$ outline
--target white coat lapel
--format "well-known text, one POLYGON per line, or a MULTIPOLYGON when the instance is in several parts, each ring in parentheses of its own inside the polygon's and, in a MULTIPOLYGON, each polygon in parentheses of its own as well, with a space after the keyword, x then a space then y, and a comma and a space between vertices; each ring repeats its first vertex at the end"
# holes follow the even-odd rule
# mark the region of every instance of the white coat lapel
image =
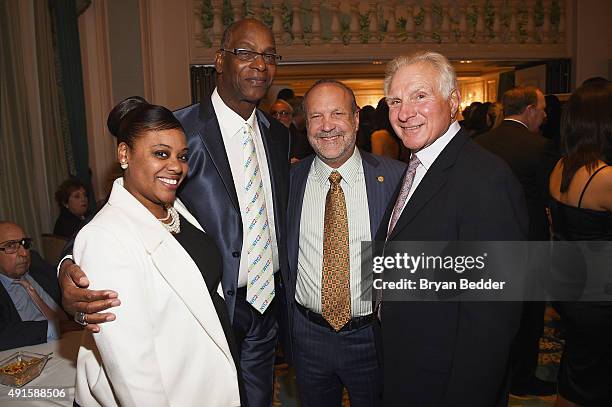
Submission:
MULTIPOLYGON (((109 201, 110 205, 120 208, 130 217, 131 223, 135 226, 134 231, 141 239, 155 266, 164 279, 184 303, 205 331, 223 352, 229 360, 233 360, 217 314, 200 271, 189 255, 172 235, 162 226, 158 220, 123 187, 123 180, 120 178, 115 180, 109 201)), ((203 229, 178 199, 175 203, 178 210, 185 219, 201 230, 203 229)))
POLYGON ((150 256, 158 271, 184 303, 203 328, 224 353, 228 359, 232 358, 223 330, 204 281, 198 268, 181 246, 172 236, 168 235, 150 256))

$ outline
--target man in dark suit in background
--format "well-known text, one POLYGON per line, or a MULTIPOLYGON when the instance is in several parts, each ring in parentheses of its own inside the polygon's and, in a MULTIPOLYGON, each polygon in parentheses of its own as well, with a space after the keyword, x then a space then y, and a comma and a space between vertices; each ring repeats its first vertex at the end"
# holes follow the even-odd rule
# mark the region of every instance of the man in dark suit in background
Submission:
POLYGON ((549 240, 548 222, 545 211, 548 187, 548 177, 556 161, 553 152, 553 147, 549 141, 537 133, 546 116, 545 109, 545 99, 543 93, 535 87, 518 87, 509 90, 504 93, 502 100, 504 112, 504 119, 498 127, 476 138, 476 142, 502 159, 508 164, 523 187, 529 214, 529 240, 549 240))
MULTIPOLYGON (((546 210, 548 198, 548 178, 557 159, 552 142, 539 135, 538 131, 546 116, 545 110, 546 104, 543 93, 535 87, 518 87, 506 91, 502 98, 505 119, 498 127, 476 138, 476 142, 504 160, 510 167, 522 185, 526 200, 529 218, 528 240, 539 241, 549 240, 549 231, 546 210)), ((545 302, 524 302, 520 328, 512 348, 512 364, 511 393, 519 396, 530 395, 550 395, 556 392, 554 383, 546 382, 535 376, 538 360, 540 337, 543 331, 545 302)))
POLYGON ((297 96, 288 100, 293 109, 293 119, 290 130, 292 136, 291 143, 291 159, 292 163, 304 158, 315 153, 308 141, 305 120, 305 115, 303 109, 303 96, 297 96))
MULTIPOLYGON (((246 395, 244 402, 250 406, 270 406, 272 401, 273 367, 278 331, 278 313, 284 313, 280 321, 287 321, 283 282, 280 274, 287 271, 285 239, 289 165, 289 134, 285 127, 256 108, 258 102, 264 97, 275 75, 278 57, 272 31, 259 20, 247 19, 232 23, 224 32, 220 48, 216 54, 217 86, 210 98, 206 97, 199 103, 174 112, 186 132, 189 150, 189 174, 178 195, 217 245, 223 256, 222 287, 240 352, 240 364, 246 395), (264 225, 255 235, 250 227, 253 209, 261 214, 253 224, 264 225)), ((62 283, 65 309, 85 312, 88 323, 101 323, 114 316, 107 314, 90 314, 107 309, 113 302, 118 305, 117 293, 106 291, 86 291, 75 287, 74 282, 80 281, 79 286, 86 287, 88 283, 80 269, 62 265, 62 283)), ((290 356, 290 348, 286 345, 285 353, 290 356)))
POLYGON ((81 328, 68 319, 60 306, 60 292, 54 267, 48 264, 35 252, 30 250, 32 239, 27 237, 19 225, 11 222, 0 221, 0 350, 4 350, 24 346, 44 343, 50 340, 57 340, 64 331, 81 328))
MULTIPOLYGON (((505 163, 470 140, 456 121, 460 96, 453 68, 444 56, 433 52, 419 52, 413 55, 397 58, 388 64, 385 80, 385 92, 390 109, 390 120, 396 133, 412 154, 397 200, 386 217, 387 229, 381 228, 379 239, 387 242, 416 241, 453 241, 524 240, 528 220, 520 186, 505 163)), ((404 405, 424 407, 437 406, 506 407, 508 398, 507 387, 508 356, 512 340, 517 331, 520 314, 520 303, 436 302, 400 302, 384 301, 384 292, 381 307, 384 361, 384 404, 390 406, 404 405)))
POLYGON ((306 407, 337 407, 341 405, 343 386, 348 390, 351 406, 358 407, 381 405, 381 372, 374 339, 379 329, 378 320, 373 316, 370 295, 371 280, 362 276, 362 243, 373 239, 405 169, 405 164, 357 150, 355 145, 359 119, 357 106, 352 90, 340 82, 331 80, 320 80, 305 93, 304 104, 309 140, 316 154, 302 160, 291 168, 288 216, 288 253, 290 268, 287 296, 293 331, 293 353, 301 404, 306 407))

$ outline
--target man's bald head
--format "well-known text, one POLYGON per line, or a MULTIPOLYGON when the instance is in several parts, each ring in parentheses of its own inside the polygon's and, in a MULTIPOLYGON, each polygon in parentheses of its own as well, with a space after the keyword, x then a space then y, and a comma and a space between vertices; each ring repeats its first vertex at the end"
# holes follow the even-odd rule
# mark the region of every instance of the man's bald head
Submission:
POLYGON ((226 49, 231 43, 233 34, 237 32, 242 32, 246 30, 259 29, 272 33, 271 29, 261 21, 253 18, 248 18, 239 20, 232 23, 225 29, 222 35, 221 42, 221 48, 226 49))
POLYGON ((14 279, 20 278, 28 271, 30 264, 30 251, 22 246, 24 245, 19 245, 15 253, 6 254, 6 249, 9 244, 13 245, 15 241, 20 241, 26 237, 22 228, 14 222, 6 221, 0 221, 0 248, 5 249, 0 251, 0 273, 14 279))
POLYGON ((9 221, 0 221, 0 243, 6 240, 5 238, 4 240, 5 235, 11 234, 13 232, 17 230, 21 233, 23 233, 23 231, 21 227, 17 224, 13 222, 9 221))

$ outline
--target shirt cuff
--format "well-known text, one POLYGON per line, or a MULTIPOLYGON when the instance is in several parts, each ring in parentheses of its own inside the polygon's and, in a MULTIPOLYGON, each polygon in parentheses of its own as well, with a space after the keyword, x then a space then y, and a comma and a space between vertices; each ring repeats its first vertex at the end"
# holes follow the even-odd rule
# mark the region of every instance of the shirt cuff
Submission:
POLYGON ((47 338, 47 342, 60 339, 60 333, 59 322, 56 320, 48 320, 47 338))
POLYGON ((69 254, 65 256, 59 261, 57 268, 57 275, 59 278, 59 275, 62 263, 66 260, 69 259, 72 261, 74 261, 72 254, 69 254))

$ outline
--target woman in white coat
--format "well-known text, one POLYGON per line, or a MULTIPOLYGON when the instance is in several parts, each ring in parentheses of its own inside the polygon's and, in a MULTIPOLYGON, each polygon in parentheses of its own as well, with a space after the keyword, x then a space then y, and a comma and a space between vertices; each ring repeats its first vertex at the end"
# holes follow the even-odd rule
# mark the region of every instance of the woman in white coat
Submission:
POLYGON ((109 130, 118 140, 117 154, 124 176, 115 181, 107 204, 100 211, 77 235, 74 248, 75 261, 88 272, 92 288, 111 287, 122 295, 122 303, 116 310, 116 319, 103 325, 98 333, 86 333, 77 358, 77 378, 75 402, 82 407, 101 406, 240 406, 239 375, 236 365, 236 349, 225 304, 218 292, 221 274, 221 257, 214 243, 175 196, 188 171, 186 138, 180 124, 168 109, 150 104, 138 96, 121 101, 111 112, 108 119, 109 130))

